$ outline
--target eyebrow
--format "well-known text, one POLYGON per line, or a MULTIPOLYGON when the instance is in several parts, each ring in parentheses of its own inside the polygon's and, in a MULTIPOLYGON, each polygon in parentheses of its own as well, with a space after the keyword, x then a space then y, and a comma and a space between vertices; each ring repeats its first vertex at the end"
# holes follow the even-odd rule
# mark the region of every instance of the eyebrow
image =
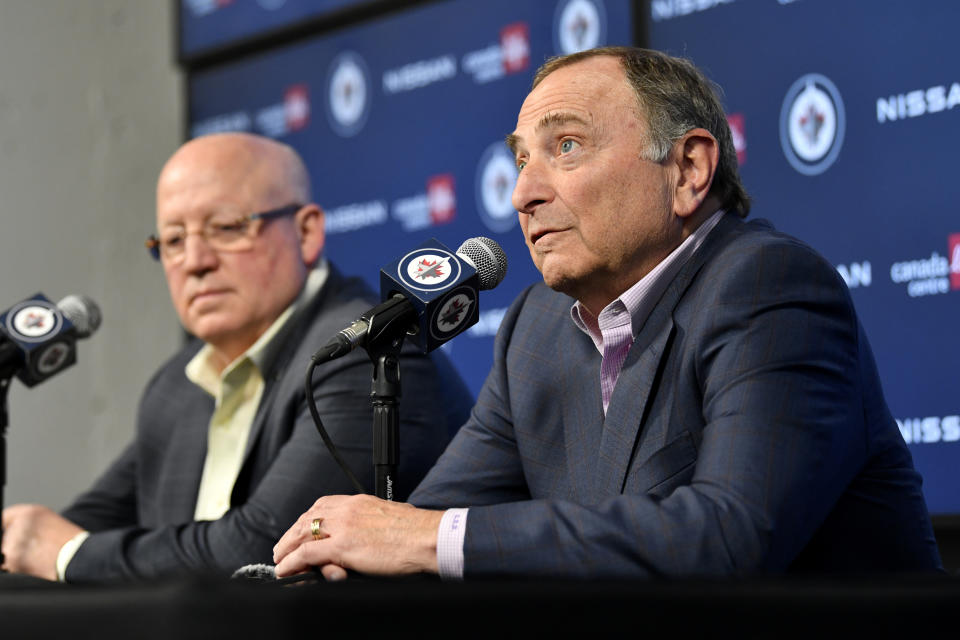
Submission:
MULTIPOLYGON (((547 112, 538 122, 535 128, 535 132, 547 128, 556 127, 564 125, 572 122, 586 126, 590 124, 582 117, 573 113, 567 112, 547 112)), ((516 157, 517 149, 523 138, 512 133, 505 136, 505 142, 516 157)))
POLYGON ((505 138, 505 142, 508 147, 511 151, 514 156, 518 155, 517 154, 517 148, 519 141, 520 143, 521 138, 510 132, 505 138))

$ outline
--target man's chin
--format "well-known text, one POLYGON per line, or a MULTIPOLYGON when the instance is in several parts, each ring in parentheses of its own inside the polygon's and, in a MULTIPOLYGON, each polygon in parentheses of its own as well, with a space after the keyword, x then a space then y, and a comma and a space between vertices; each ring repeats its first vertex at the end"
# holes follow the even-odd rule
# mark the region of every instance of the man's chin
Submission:
POLYGON ((573 295, 573 292, 576 288, 576 280, 573 279, 570 274, 561 270, 545 269, 542 273, 545 284, 555 291, 569 295, 573 295))
POLYGON ((185 324, 186 330, 191 334, 207 343, 216 344, 221 341, 228 338, 239 329, 233 323, 229 322, 229 318, 223 317, 227 314, 213 313, 206 313, 197 318, 191 318, 190 322, 185 324))

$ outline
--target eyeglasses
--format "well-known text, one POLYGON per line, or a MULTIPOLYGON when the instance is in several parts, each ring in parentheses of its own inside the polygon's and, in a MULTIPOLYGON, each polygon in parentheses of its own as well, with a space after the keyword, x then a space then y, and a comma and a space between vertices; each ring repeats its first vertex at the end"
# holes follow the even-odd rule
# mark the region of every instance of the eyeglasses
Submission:
MULTIPOLYGON (((218 251, 235 252, 247 250, 253 247, 253 241, 260 227, 254 227, 252 223, 257 220, 268 220, 294 214, 304 205, 291 204, 280 208, 237 218, 213 218, 206 221, 200 233, 212 249, 218 251)), ((188 232, 184 226, 171 226, 163 230, 159 236, 153 234, 145 241, 145 245, 154 260, 180 261, 184 256, 188 232)))

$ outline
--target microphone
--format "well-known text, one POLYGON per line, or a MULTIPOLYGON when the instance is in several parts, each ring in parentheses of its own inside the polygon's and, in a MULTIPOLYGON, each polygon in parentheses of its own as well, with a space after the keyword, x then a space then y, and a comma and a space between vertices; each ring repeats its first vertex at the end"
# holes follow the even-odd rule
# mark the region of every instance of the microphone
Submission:
POLYGON ((101 316, 99 308, 90 298, 78 295, 68 295, 55 305, 40 292, 15 305, 0 315, 0 381, 16 375, 27 387, 32 387, 76 362, 76 340, 89 337, 100 326, 101 316))
POLYGON ((476 323, 478 318, 477 292, 495 288, 506 275, 507 259, 501 247, 493 239, 477 237, 464 241, 455 253, 433 238, 385 266, 380 273, 382 303, 371 309, 338 333, 312 357, 316 363, 337 358, 360 346, 384 339, 390 340, 401 329, 425 353, 430 352, 476 323))
POLYGON ((232 573, 231 578, 235 579, 257 581, 276 581, 275 566, 261 563, 245 565, 239 568, 232 573))

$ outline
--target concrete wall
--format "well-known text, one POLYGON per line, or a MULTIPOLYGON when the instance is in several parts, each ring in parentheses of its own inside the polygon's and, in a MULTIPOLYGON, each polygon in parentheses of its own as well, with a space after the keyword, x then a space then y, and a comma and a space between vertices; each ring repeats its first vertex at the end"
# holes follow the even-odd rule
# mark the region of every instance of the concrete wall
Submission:
POLYGON ((55 301, 70 293, 83 293, 97 301, 105 317, 98 333, 79 344, 78 364, 30 390, 15 380, 9 397, 8 468, 5 503, 40 502, 58 509, 93 481, 131 438, 137 400, 153 369, 178 346, 182 335, 170 304, 161 269, 147 255, 142 243, 154 225, 154 182, 159 169, 181 140, 183 84, 174 63, 173 0, 3 0, 0 4, 0 308, 5 309, 39 290, 55 301))

